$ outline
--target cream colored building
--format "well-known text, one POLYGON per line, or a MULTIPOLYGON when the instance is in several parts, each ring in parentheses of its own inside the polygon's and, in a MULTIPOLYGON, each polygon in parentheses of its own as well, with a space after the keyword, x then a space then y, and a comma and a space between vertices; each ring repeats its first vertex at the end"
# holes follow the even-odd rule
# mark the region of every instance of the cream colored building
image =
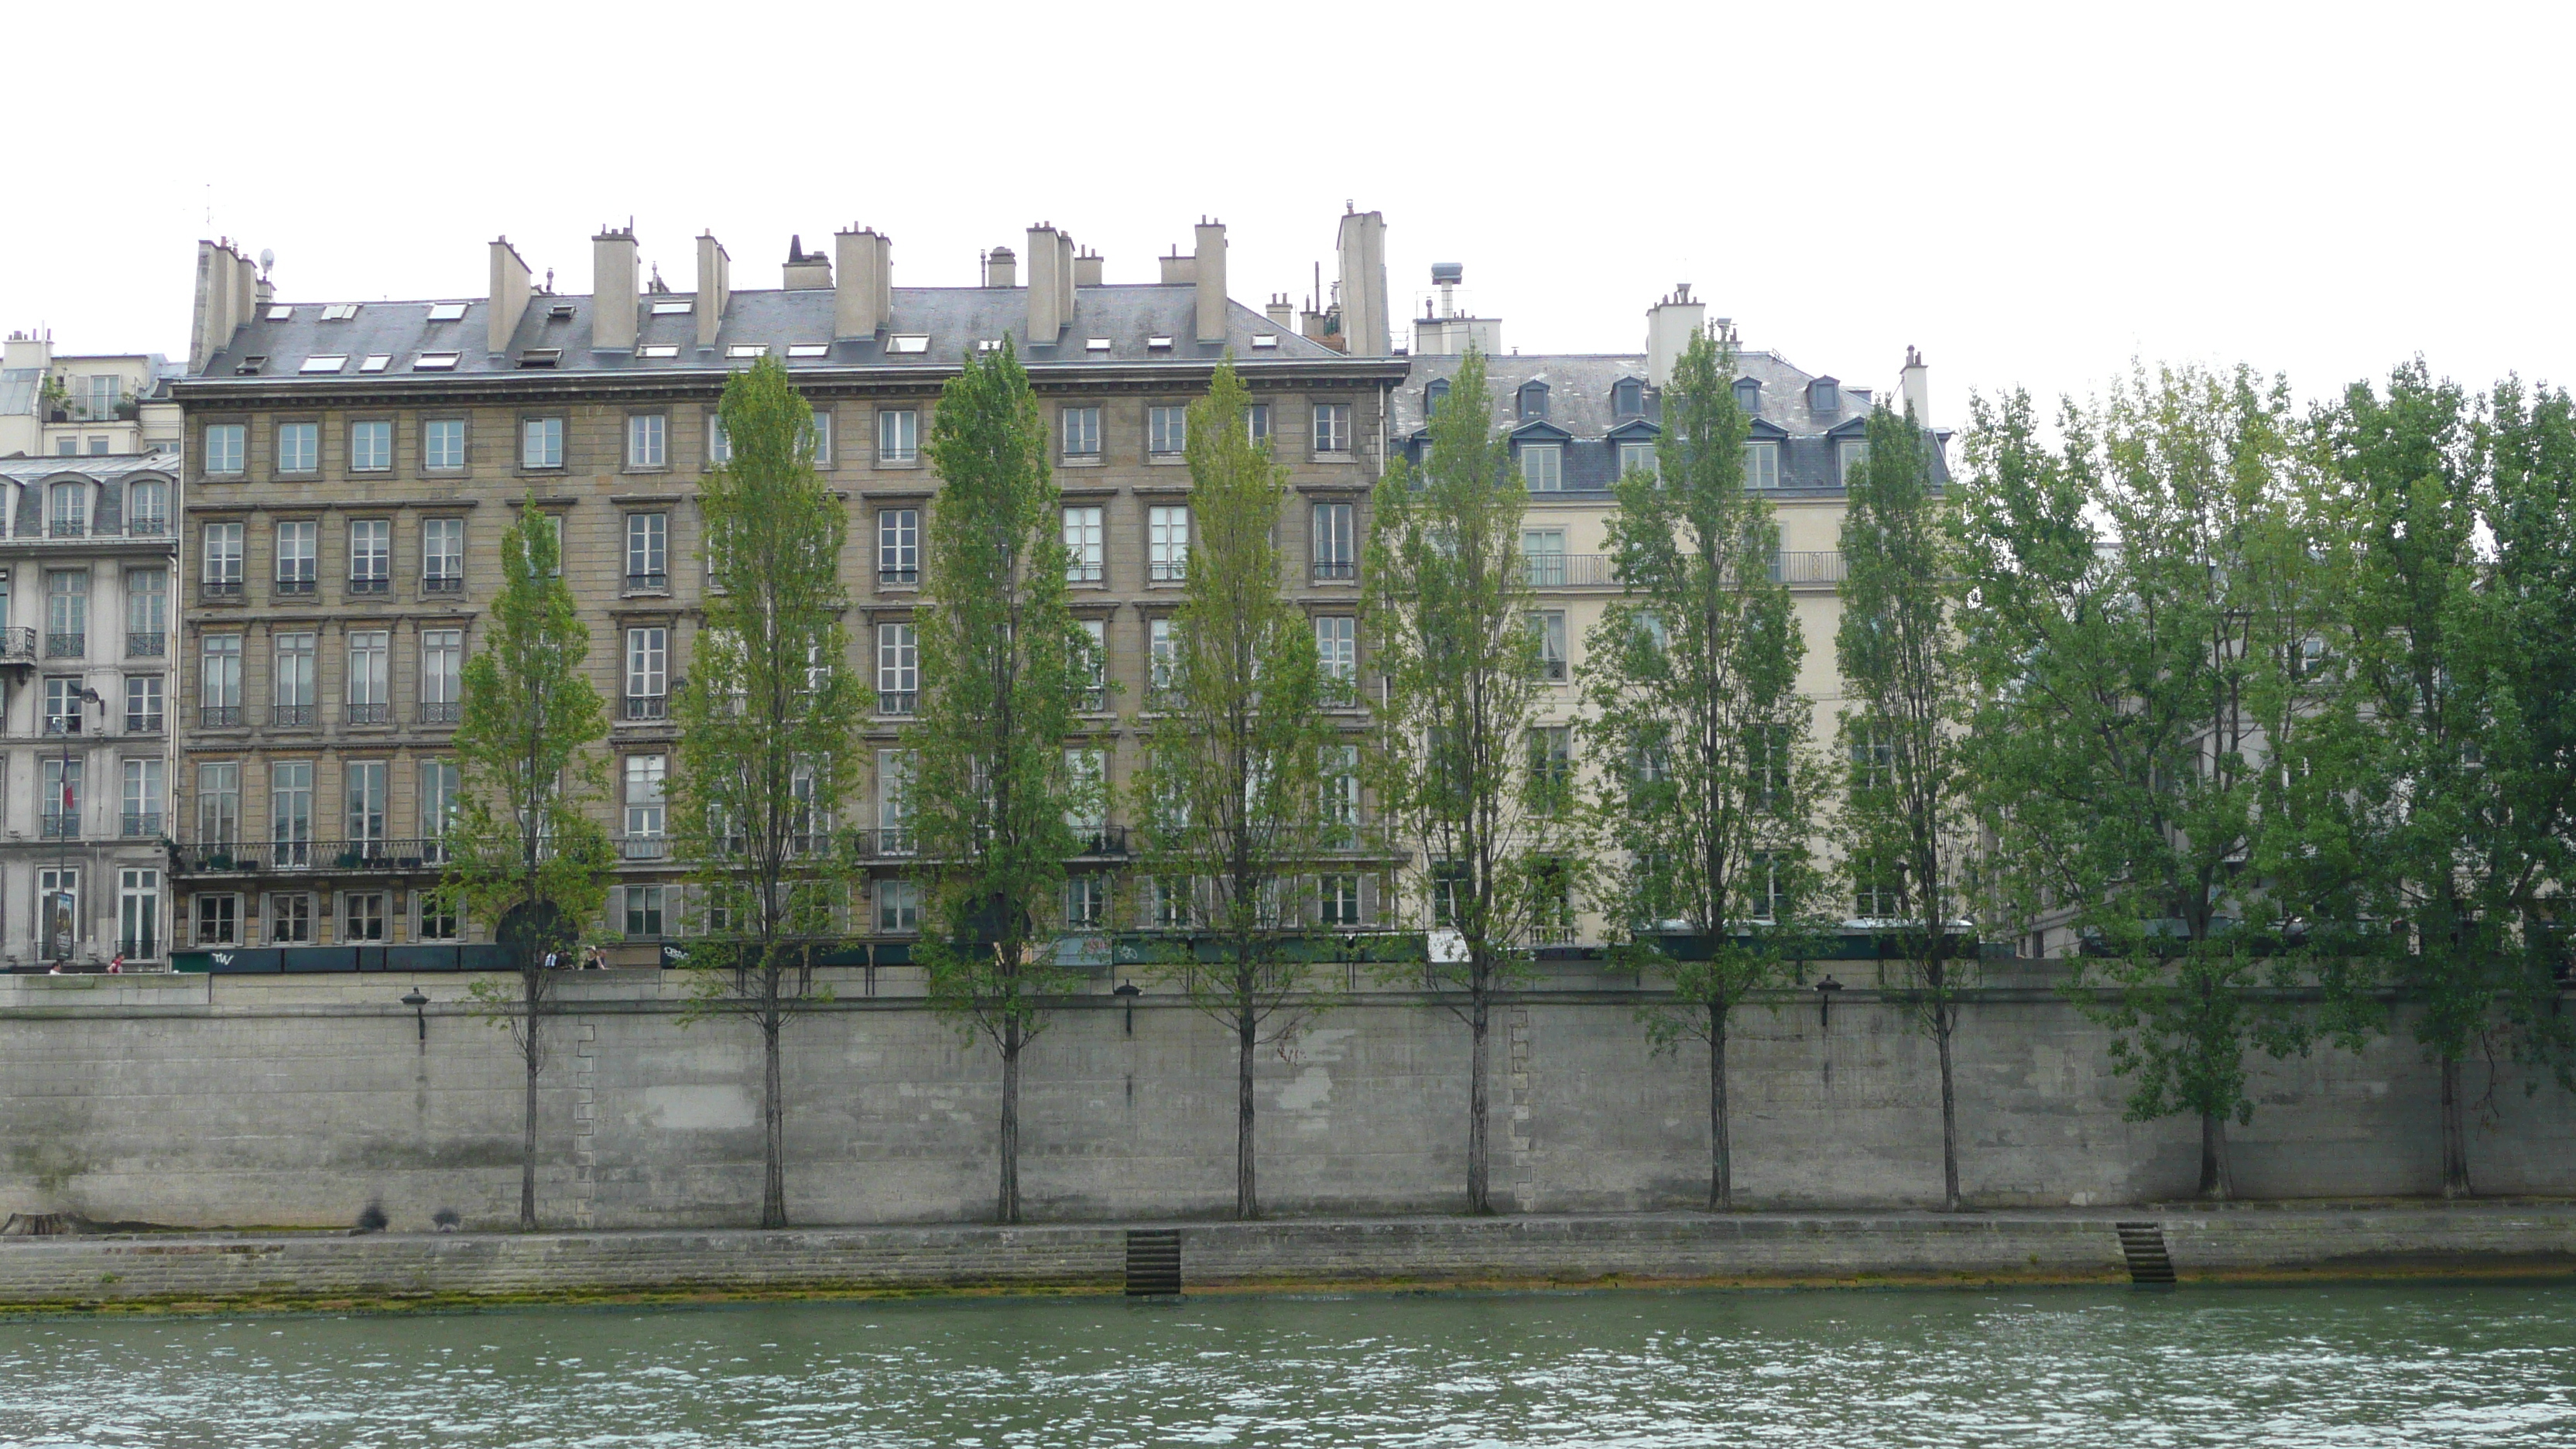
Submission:
POLYGON ((180 370, 159 354, 56 355, 48 332, 11 332, 0 355, 0 459, 19 457, 120 456, 156 452, 177 453, 181 438, 180 411, 168 390, 180 370))

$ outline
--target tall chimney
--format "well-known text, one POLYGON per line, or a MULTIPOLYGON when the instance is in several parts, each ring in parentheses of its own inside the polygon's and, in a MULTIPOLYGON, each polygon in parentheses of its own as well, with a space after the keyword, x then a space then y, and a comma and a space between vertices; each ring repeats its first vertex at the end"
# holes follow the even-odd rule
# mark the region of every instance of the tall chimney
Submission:
POLYGON ((982 285, 987 288, 1013 288, 1017 286, 1016 273, 1016 255, 1006 245, 992 248, 985 256, 982 285))
POLYGON ((1103 286, 1103 257, 1085 248, 1078 252, 1073 262, 1074 280, 1077 289, 1103 286))
POLYGON ((1159 259, 1159 285, 1194 285, 1196 274, 1196 257, 1179 255, 1176 245, 1172 253, 1159 259))
POLYGON ((694 304, 698 347, 711 347, 716 341, 730 298, 729 275, 729 254, 710 232, 698 238, 697 292, 694 304))
POLYGON ((1026 302, 1028 343, 1032 346, 1052 346, 1072 319, 1074 283, 1071 240, 1052 226, 1043 224, 1029 228, 1025 237, 1030 260, 1026 302))
POLYGON ((1195 262, 1194 266, 1196 329, 1196 340, 1202 343, 1225 341, 1228 302, 1225 228, 1222 223, 1203 220, 1195 229, 1195 262))
POLYGON ((842 339, 871 338, 890 321, 890 240, 871 229, 852 229, 836 233, 835 336, 842 339))
POLYGON ((639 299, 637 240, 631 226, 626 229, 607 227, 594 237, 594 271, 592 289, 592 347, 594 351, 632 351, 637 339, 639 299))
POLYGON ((1668 385, 1674 365, 1686 350, 1692 338, 1705 330, 1705 305, 1690 296, 1689 284, 1683 283, 1648 310, 1648 381, 1658 389, 1668 385))
POLYGON ((1342 309, 1342 332, 1348 353, 1358 356, 1387 356, 1391 351, 1388 286, 1384 254, 1384 222, 1380 212, 1359 213, 1351 210, 1341 219, 1338 241, 1341 283, 1338 294, 1342 309))
POLYGON ((1929 402, 1928 368, 1917 348, 1909 343, 1906 361, 1900 375, 1900 391, 1904 405, 1919 428, 1929 429, 1934 425, 1929 402))
POLYGON ((1287 332, 1295 332, 1295 309, 1286 294, 1274 294, 1265 308, 1265 314, 1273 326, 1287 332))
POLYGON ((197 270, 188 371, 200 374, 216 352, 223 350, 243 320, 235 304, 237 256, 228 242, 200 240, 197 247, 197 270))
POLYGON ((531 272, 504 235, 489 245, 489 304, 487 310, 487 352, 496 355, 506 353, 528 306, 531 294, 531 272))
POLYGON ((236 248, 234 267, 234 308, 237 319, 244 322, 259 320, 262 315, 261 304, 271 291, 270 284, 263 279, 250 256, 236 248))
POLYGON ((818 290, 832 287, 832 262, 821 253, 805 253, 801 246, 801 235, 793 235, 790 254, 783 268, 783 287, 787 290, 818 290))

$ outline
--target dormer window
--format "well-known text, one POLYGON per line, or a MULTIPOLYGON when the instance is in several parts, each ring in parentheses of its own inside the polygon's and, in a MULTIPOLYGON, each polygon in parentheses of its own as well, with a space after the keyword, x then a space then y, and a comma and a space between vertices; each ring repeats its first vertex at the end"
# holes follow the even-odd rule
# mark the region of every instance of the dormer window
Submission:
POLYGON ((1643 384, 1639 379, 1629 378, 1620 380, 1613 384, 1612 397, 1614 416, 1622 419, 1642 416, 1644 411, 1643 384))
POLYGON ((1840 390, 1837 380, 1828 377, 1815 379, 1810 385, 1810 409, 1818 413, 1831 414, 1841 411, 1840 390))
POLYGON ((1518 391, 1516 415, 1520 421, 1542 420, 1547 416, 1548 386, 1542 382, 1533 381, 1522 385, 1518 391))
POLYGON ((1748 377, 1739 379, 1733 384, 1735 400, 1739 410, 1748 415, 1759 414, 1762 388, 1758 380, 1748 377))
POLYGON ((1435 379, 1428 383, 1424 392, 1424 413, 1426 418, 1432 416, 1449 395, 1451 384, 1448 379, 1435 379))

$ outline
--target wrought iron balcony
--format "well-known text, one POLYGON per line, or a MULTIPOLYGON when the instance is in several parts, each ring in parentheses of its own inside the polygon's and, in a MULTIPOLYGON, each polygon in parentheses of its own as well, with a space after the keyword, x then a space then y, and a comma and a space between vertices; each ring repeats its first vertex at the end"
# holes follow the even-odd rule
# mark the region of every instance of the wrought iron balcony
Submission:
POLYGON ((57 539, 75 539, 89 537, 87 519, 78 517, 56 517, 48 521, 44 536, 57 539))
POLYGON ((876 714, 883 716, 894 716, 909 717, 917 712, 918 690, 896 690, 880 689, 877 693, 876 714))
POLYGON ((86 654, 86 632, 60 632, 48 631, 46 635, 46 654, 48 658, 79 658, 86 654))
POLYGON ((1356 580, 1357 564, 1351 560, 1315 560, 1312 565, 1312 579, 1318 582, 1346 582, 1356 580))
POLYGON ((671 843, 666 835, 628 835, 620 841, 620 858, 631 861, 650 861, 668 859, 671 843))
POLYGON ((31 627, 0 627, 0 664, 32 664, 36 658, 37 631, 31 627))
POLYGON ((625 575, 624 584, 626 592, 658 594, 667 593, 669 589, 669 575, 665 572, 630 572, 625 575))
POLYGON ((388 703, 352 703, 345 706, 345 717, 347 722, 353 724, 389 724, 393 722, 393 707, 388 703))
POLYGON ((152 735, 164 732, 164 715, 157 709, 148 711, 129 711, 125 719, 125 732, 130 735, 152 735))
POLYGON ((168 518, 159 516, 145 515, 129 520, 125 531, 127 537, 153 539, 170 537, 172 531, 168 518))
POLYGON ((390 594, 390 578, 379 576, 374 577, 352 577, 346 581, 346 592, 353 596, 390 594))
POLYGON ((878 582, 880 586, 916 586, 920 580, 918 567, 888 566, 881 565, 878 570, 878 582))
POLYGON ((668 718, 668 696, 660 694, 646 695, 630 695, 623 696, 621 718, 628 721, 658 721, 668 718))
POLYGON ((461 714, 461 703, 457 701, 423 702, 419 707, 419 721, 424 724, 453 724, 459 721, 461 714))
POLYGON ((79 814, 77 810, 68 811, 53 809, 40 812, 40 839, 73 839, 79 836, 79 814))
POLYGON ((126 637, 126 652, 129 657, 165 657, 168 636, 162 631, 129 631, 126 637))
POLYGON ((425 575, 422 581, 422 592, 426 594, 461 593, 463 586, 462 575, 448 574, 425 575))
POLYGON ((292 705, 280 704, 272 707, 270 724, 275 727, 311 727, 315 722, 316 707, 310 704, 292 705))
POLYGON ((201 705, 199 711, 201 728, 218 729, 241 728, 244 723, 242 707, 201 705))
POLYGON ((317 595, 319 581, 310 577, 300 578, 281 578, 274 581, 273 593, 280 597, 317 595))
POLYGON ((244 594, 244 583, 240 578, 202 580, 200 584, 201 597, 210 600, 241 599, 244 594))
POLYGON ((130 838, 152 838, 160 836, 162 832, 163 815, 157 811, 127 811, 120 814, 120 835, 130 838))
POLYGON ((1187 575, 1187 563, 1185 559, 1176 561, 1160 561, 1149 563, 1149 579, 1153 582, 1185 582, 1187 575))
POLYGON ((425 873, 443 868, 447 853, 444 839, 304 840, 183 844, 172 847, 174 874, 212 874, 281 871, 348 871, 372 873, 425 873))

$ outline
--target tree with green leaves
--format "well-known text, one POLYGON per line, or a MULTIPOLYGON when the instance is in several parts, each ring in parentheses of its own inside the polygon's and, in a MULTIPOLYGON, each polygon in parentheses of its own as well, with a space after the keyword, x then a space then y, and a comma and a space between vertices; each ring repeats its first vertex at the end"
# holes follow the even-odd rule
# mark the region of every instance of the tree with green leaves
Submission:
POLYGON ((1857 914, 1897 949, 1904 978, 1890 994, 1935 1044, 1940 1084, 1944 1207, 1954 1212, 1961 1206, 1953 1048, 1963 990, 1975 979, 1974 943, 1954 923, 1966 904, 1976 844, 1963 765, 1967 674, 1949 609, 1957 576, 1949 502, 1935 475, 1935 441, 1909 408, 1901 415, 1880 404, 1869 419, 1865 460, 1849 474, 1840 545, 1846 568, 1836 646, 1846 703, 1837 720, 1846 777, 1837 832, 1844 878, 1857 914))
POLYGON ((2344 685, 2338 784, 2352 794, 2350 859, 2362 863, 2361 913, 2388 928, 2368 937, 2382 977, 2411 1009, 2413 1039, 2439 1064, 2443 1195, 2470 1194, 2463 1063, 2496 1044, 2569 1080, 2569 1029, 2558 1012, 2553 964, 2562 944, 2540 925, 2566 872, 2576 808, 2576 583, 2576 439, 2566 395, 2503 384, 2489 413, 2453 383, 2433 380, 2420 361, 2396 370, 2384 395, 2358 383, 2317 419, 2331 485, 2334 558, 2346 610, 2329 655, 2344 685))
POLYGON ((906 797, 927 890, 920 958, 928 974, 931 1004, 969 1037, 987 1040, 1002 1058, 997 1215, 1002 1222, 1020 1221, 1019 1106, 1023 1055, 1045 1029, 1047 1001, 1071 993, 1081 978, 1057 963, 1055 913, 1076 841, 1071 821, 1098 815, 1099 776, 1072 768, 1076 696, 1089 682, 1089 641, 1069 611, 1058 493, 1049 465, 1050 434, 1015 351, 1007 340, 993 352, 970 357, 943 389, 927 453, 943 484, 927 522, 927 568, 916 619, 922 685, 917 719, 903 734, 911 762, 906 797))
POLYGON ((1463 996, 1449 1007, 1470 1029, 1468 1206, 1489 1213, 1489 1027, 1498 994, 1529 978, 1536 931, 1571 924, 1566 772, 1550 757, 1535 775, 1526 764, 1551 684, 1520 535, 1528 500, 1505 439, 1493 426, 1485 359, 1471 350, 1429 423, 1429 451, 1420 467, 1395 459, 1374 490, 1364 619, 1386 686, 1365 771, 1391 835, 1417 851, 1402 867, 1435 928, 1428 979, 1463 996))
POLYGON ((836 944, 854 870, 832 822, 853 787, 858 752, 859 686, 850 669, 839 558, 847 529, 847 512, 812 470, 816 423, 782 365, 767 359, 728 380, 719 408, 731 458, 706 476, 699 495, 713 570, 691 668, 674 701, 681 734, 671 788, 675 841, 688 864, 699 931, 686 948, 695 988, 683 1024, 723 1014, 750 1022, 759 1032, 763 1056, 763 1227, 786 1226, 782 1034, 790 1018, 830 998, 814 979, 815 959, 836 944))
POLYGON ((443 899, 475 919, 492 923, 518 977, 514 984, 479 978, 471 988, 480 1008, 509 1027, 525 1068, 520 1220, 523 1230, 536 1228, 537 1089, 547 1055, 546 1018, 556 1010, 554 961, 568 957, 605 902, 612 857, 604 829, 587 808, 605 795, 605 759, 592 748, 608 734, 601 698, 585 672, 589 638, 561 572, 559 529, 530 496, 502 540, 502 579, 479 650, 463 667, 461 716, 452 743, 459 771, 459 792, 444 834, 443 899))
POLYGON ((2233 1194, 2226 1124, 2251 1120, 2247 1053, 2305 1051, 2317 1026, 2288 990, 2308 984, 2298 953, 2283 948, 2305 908, 2279 864, 2300 854, 2301 817, 2280 808, 2280 758, 2315 705, 2300 646, 2322 606, 2284 388, 2239 369, 2223 375, 2187 368, 2133 376, 2092 409, 2066 408, 2057 449, 2041 442, 2026 395, 1976 407, 1960 504, 1967 607, 1958 615, 1976 691, 1970 751, 1977 815, 1992 833, 1999 893, 1989 909, 2014 923, 2058 922, 2078 933, 2075 1000, 2111 1031, 2114 1070, 2135 1082, 2126 1108, 2134 1121, 2188 1113, 2201 1123, 2200 1193, 2216 1199, 2233 1194))
POLYGON ((1140 872, 1159 887, 1201 891, 1216 960, 1202 962, 1192 953, 1163 972, 1197 1008, 1226 1027, 1236 1040, 1236 1216, 1257 1218, 1255 1067, 1257 1049, 1288 1034, 1329 1002, 1300 947, 1311 935, 1304 888, 1331 850, 1357 846, 1346 788, 1343 738, 1329 715, 1313 623, 1284 593, 1276 528, 1287 496, 1287 468, 1246 427, 1248 393, 1229 361, 1217 369, 1209 395, 1190 406, 1186 437, 1193 532, 1181 605, 1172 619, 1174 645, 1159 686, 1142 766, 1133 780, 1134 817, 1144 822, 1140 872))
POLYGON ((1587 731, 1606 767, 1597 774, 1590 814, 1599 839, 1597 896, 1620 960, 1673 981, 1672 999, 1642 1013, 1658 1052, 1674 1052, 1687 1039, 1709 1050, 1710 1212, 1732 1209, 1733 1191, 1727 1056, 1735 1010, 1787 982, 1810 946, 1806 918, 1817 891, 1810 842, 1821 779, 1809 735, 1815 707, 1795 687, 1805 645, 1786 586, 1774 576, 1779 534, 1769 501, 1745 488, 1742 461, 1750 424, 1735 400, 1732 350, 1704 334, 1693 338, 1666 383, 1656 470, 1631 469, 1617 481, 1607 540, 1622 590, 1588 636, 1587 731))

